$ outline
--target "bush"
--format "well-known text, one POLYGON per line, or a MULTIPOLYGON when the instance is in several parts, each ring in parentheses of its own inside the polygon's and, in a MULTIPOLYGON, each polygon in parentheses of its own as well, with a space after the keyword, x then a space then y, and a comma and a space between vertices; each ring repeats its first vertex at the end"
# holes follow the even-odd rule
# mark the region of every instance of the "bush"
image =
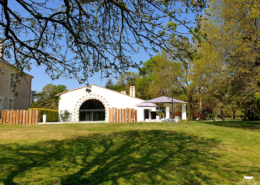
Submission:
POLYGON ((39 117, 38 121, 41 122, 43 122, 43 116, 44 114, 47 115, 46 118, 46 122, 57 122, 58 120, 58 110, 49 109, 41 108, 30 108, 27 110, 39 110, 39 117))
POLYGON ((67 120, 71 117, 71 113, 66 110, 60 112, 60 116, 62 119, 62 121, 69 121, 67 120))

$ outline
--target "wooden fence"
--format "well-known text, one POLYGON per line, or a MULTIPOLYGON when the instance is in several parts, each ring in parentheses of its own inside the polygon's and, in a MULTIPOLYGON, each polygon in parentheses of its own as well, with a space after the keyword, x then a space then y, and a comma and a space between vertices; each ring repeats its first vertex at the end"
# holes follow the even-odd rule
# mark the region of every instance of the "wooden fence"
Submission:
POLYGON ((2 110, 1 113, 1 124, 38 124, 38 120, 39 112, 38 110, 2 110))
MULTIPOLYGON (((194 117, 199 118, 199 112, 194 112, 194 117)), ((205 119, 205 117, 202 113, 201 118, 201 119, 205 119)))
POLYGON ((137 110, 134 110, 134 108, 119 109, 112 107, 114 108, 109 108, 109 123, 116 123, 133 122, 137 122, 137 110))
MULTIPOLYGON (((174 113, 174 116, 179 116, 181 120, 182 118, 182 112, 180 111, 178 111, 174 113)), ((194 112, 194 117, 199 118, 199 112, 194 112)), ((204 117, 202 114, 201 119, 205 119, 205 115, 204 117)))

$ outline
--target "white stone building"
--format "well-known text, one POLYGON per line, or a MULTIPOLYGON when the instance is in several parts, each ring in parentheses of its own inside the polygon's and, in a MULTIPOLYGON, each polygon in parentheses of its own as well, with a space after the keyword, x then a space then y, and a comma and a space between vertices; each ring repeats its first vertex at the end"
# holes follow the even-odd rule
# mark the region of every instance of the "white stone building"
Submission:
POLYGON ((59 113, 63 112, 66 110, 71 113, 71 118, 67 121, 71 122, 88 121, 102 121, 109 122, 109 108, 113 107, 119 109, 134 108, 137 112, 137 121, 143 121, 146 119, 156 119, 156 105, 151 103, 142 103, 146 100, 140 99, 135 97, 135 86, 130 86, 130 95, 126 95, 126 91, 119 92, 112 90, 93 84, 91 84, 89 88, 86 86, 71 90, 58 94, 60 96, 59 105, 59 113), (89 89, 92 92, 88 92, 89 89))

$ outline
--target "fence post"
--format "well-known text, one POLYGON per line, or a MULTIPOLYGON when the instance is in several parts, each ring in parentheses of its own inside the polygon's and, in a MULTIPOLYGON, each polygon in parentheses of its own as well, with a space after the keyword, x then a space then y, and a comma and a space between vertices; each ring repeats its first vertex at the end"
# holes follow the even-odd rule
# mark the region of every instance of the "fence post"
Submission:
POLYGON ((121 120, 122 118, 122 123, 126 122, 125 121, 125 109, 122 109, 121 114, 122 112, 122 114, 121 118, 122 116, 121 120))
POLYGON ((111 108, 109 108, 109 123, 111 123, 111 108))
POLYGON ((9 124, 10 124, 10 111, 8 110, 6 110, 6 123, 9 124))
POLYGON ((13 114, 12 110, 9 110, 9 116, 10 114, 9 123, 10 124, 14 123, 13 122, 13 114))
POLYGON ((134 114, 135 112, 133 107, 131 111, 132 112, 131 117, 131 121, 134 122, 134 114))
POLYGON ((15 124, 20 124, 18 123, 19 117, 19 110, 16 110, 15 113, 15 124))
POLYGON ((112 107, 112 123, 114 123, 115 122, 114 117, 114 107, 112 107))
POLYGON ((121 123, 121 109, 118 109, 118 122, 121 123))
POLYGON ((128 114, 129 114, 128 108, 126 108, 125 113, 125 122, 129 122, 128 118, 128 114))
POLYGON ((129 115, 128 116, 129 122, 132 122, 131 115, 132 117, 131 112, 131 108, 129 108, 129 115))
POLYGON ((39 110, 36 110, 36 124, 38 124, 39 114, 39 110))
POLYGON ((19 124, 23 123, 21 122, 22 118, 22 110, 20 110, 18 111, 19 115, 18 124, 19 124))
POLYGON ((16 111, 14 110, 12 110, 13 114, 13 124, 16 124, 16 111))
POLYGON ((26 124, 26 111, 24 109, 22 112, 23 115, 22 124, 26 124))
POLYGON ((137 110, 135 110, 135 122, 137 122, 137 110))
POLYGON ((32 124, 35 124, 35 122, 36 110, 32 110, 32 124))
POLYGON ((2 123, 6 124, 7 122, 7 110, 5 110, 4 113, 4 122, 2 123))
POLYGON ((1 124, 3 124, 3 109, 1 112, 1 124))
POLYGON ((118 115, 117 117, 118 113, 117 115, 118 111, 117 113, 117 108, 115 108, 115 123, 119 122, 118 121, 118 115))
POLYGON ((29 124, 29 111, 26 111, 25 114, 26 114, 25 117, 26 117, 25 120, 26 124, 29 124))

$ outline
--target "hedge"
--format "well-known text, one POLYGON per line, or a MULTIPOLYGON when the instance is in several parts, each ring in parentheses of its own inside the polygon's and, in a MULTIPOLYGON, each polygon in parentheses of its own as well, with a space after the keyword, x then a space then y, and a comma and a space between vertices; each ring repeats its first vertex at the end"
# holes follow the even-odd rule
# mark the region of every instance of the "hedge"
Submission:
POLYGON ((47 115, 46 118, 46 122, 57 122, 58 120, 58 110, 49 109, 39 108, 30 108, 27 110, 39 110, 39 117, 38 121, 41 122, 43 122, 43 116, 44 114, 47 115))

